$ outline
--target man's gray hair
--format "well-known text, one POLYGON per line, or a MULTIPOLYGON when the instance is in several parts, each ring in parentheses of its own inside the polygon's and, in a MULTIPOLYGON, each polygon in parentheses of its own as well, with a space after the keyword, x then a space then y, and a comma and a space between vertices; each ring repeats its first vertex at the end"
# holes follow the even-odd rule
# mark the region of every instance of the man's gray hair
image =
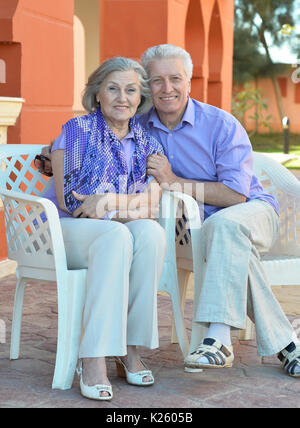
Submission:
POLYGON ((154 46, 147 49, 142 56, 141 61, 143 66, 149 75, 149 63, 154 60, 160 59, 175 58, 181 58, 183 62, 185 71, 189 80, 191 80, 193 72, 193 63, 190 55, 187 51, 180 47, 170 44, 163 44, 154 46))
POLYGON ((83 94, 82 104, 86 111, 91 112, 95 110, 99 106, 96 97, 105 78, 111 73, 117 71, 124 71, 133 70, 137 73, 140 85, 141 101, 137 109, 137 113, 140 114, 147 112, 152 105, 151 94, 146 73, 144 69, 137 61, 123 57, 115 57, 105 61, 90 75, 83 94))

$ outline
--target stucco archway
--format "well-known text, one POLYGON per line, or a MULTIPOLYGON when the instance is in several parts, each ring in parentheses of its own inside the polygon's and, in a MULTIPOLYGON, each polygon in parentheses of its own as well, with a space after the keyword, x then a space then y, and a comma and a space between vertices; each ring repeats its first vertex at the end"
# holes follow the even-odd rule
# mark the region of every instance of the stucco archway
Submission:
POLYGON ((209 72, 208 83, 207 102, 218 107, 222 107, 222 83, 223 49, 223 35, 221 17, 219 7, 218 0, 216 0, 214 6, 211 17, 209 30, 208 49, 208 56, 209 72))
POLYGON ((186 18, 185 39, 185 48, 191 55, 194 66, 192 84, 192 96, 201 101, 206 101, 206 84, 207 86, 204 70, 205 46, 205 31, 200 0, 190 0, 186 18))

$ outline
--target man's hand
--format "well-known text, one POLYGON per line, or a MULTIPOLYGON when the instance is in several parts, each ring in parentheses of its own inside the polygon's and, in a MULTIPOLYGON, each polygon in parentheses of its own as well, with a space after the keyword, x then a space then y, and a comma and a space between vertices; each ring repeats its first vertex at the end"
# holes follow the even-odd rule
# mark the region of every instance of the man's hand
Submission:
POLYGON ((41 156, 36 157, 34 163, 36 167, 39 171, 40 173, 48 176, 52 176, 53 174, 51 160, 51 151, 54 141, 52 141, 49 146, 42 147, 42 151, 41 156))
POLYGON ((157 153, 148 157, 147 162, 147 174, 153 176, 161 186, 163 189, 166 184, 169 190, 171 184, 177 183, 177 176, 173 172, 170 164, 167 157, 161 153, 157 153))

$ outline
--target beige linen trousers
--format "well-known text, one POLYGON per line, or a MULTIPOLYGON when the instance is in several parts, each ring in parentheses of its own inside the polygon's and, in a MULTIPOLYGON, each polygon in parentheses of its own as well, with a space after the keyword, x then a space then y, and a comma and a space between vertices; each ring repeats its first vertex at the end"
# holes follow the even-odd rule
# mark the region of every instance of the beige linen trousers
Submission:
MULTIPOLYGON (((264 201, 258 200, 254 200, 233 206, 221 210, 209 217, 202 225, 200 239, 201 254, 199 258, 200 268, 200 284, 195 285, 193 335, 198 337, 204 335, 209 323, 214 322, 223 323, 229 325, 233 328, 244 329, 247 315, 255 323, 258 353, 263 356, 271 355, 280 351, 296 338, 296 334, 281 308, 272 291, 262 267, 261 256, 267 252, 275 241, 279 227, 279 218, 271 205, 264 201)), ((194 345, 196 340, 191 340, 194 345)))
POLYGON ((157 291, 165 254, 165 234, 163 229, 155 220, 135 220, 124 224, 107 220, 62 218, 61 222, 69 269, 87 268, 86 298, 83 316, 83 330, 79 354, 79 358, 114 356, 127 355, 127 345, 145 346, 152 349, 158 347, 157 298, 157 291))

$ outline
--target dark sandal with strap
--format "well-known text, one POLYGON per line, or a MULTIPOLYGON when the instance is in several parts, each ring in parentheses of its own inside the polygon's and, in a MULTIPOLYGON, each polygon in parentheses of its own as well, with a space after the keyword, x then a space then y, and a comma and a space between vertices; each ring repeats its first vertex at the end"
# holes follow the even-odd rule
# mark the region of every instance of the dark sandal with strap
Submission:
POLYGON ((296 367, 300 367, 300 345, 296 345, 293 341, 287 347, 277 354, 279 359, 283 364, 283 368, 287 373, 289 375, 293 377, 300 377, 300 372, 299 370, 296 374, 295 371, 296 367))
POLYGON ((184 361, 184 366, 188 368, 218 368, 231 367, 234 359, 233 351, 232 346, 224 346, 219 340, 212 338, 205 338, 198 348, 193 352, 186 357, 184 361), (209 363, 202 363, 197 361, 202 357, 206 357, 209 363))

